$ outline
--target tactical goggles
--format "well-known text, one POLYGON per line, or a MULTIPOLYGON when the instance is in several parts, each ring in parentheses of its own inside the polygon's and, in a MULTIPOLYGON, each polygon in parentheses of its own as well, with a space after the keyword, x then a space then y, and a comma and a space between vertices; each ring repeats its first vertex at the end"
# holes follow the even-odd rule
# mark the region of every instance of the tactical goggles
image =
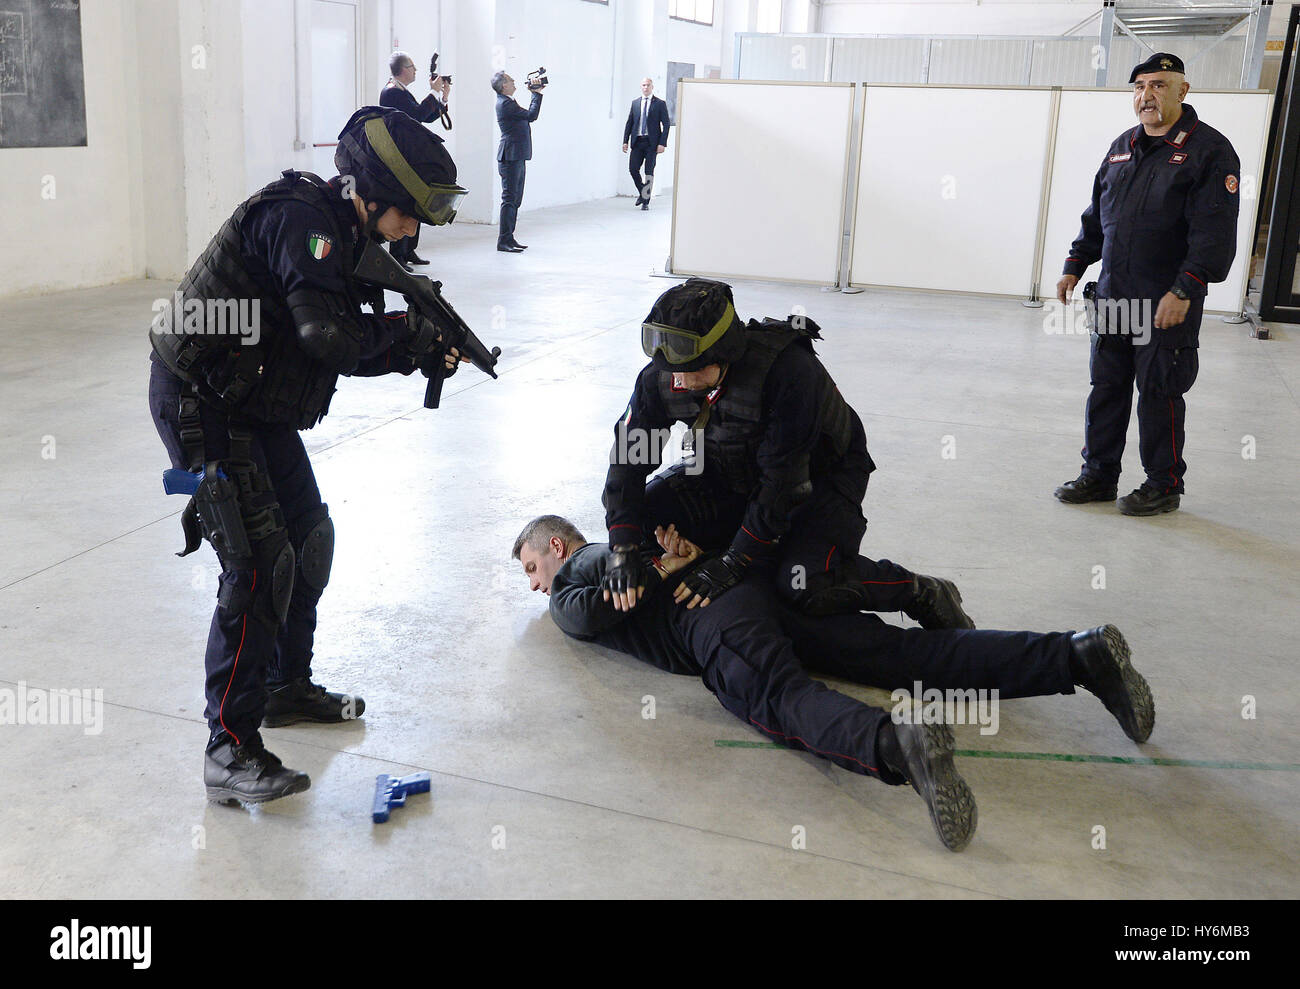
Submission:
POLYGON ((417 219, 436 225, 448 224, 454 220, 459 203, 469 190, 454 184, 428 184, 424 182, 400 152, 381 117, 372 117, 365 123, 365 132, 371 147, 414 201, 417 219))
POLYGON ((729 301, 723 313, 715 325, 703 336, 664 324, 645 322, 642 326, 642 348, 647 357, 653 358, 658 351, 672 365, 686 364, 697 359, 722 338, 736 317, 734 306, 729 301))

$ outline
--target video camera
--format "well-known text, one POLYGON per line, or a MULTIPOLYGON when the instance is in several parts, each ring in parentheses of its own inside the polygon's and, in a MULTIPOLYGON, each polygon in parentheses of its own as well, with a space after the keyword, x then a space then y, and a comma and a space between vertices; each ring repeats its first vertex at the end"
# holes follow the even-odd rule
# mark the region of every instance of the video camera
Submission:
POLYGON ((526 86, 530 91, 536 91, 541 89, 548 85, 548 81, 545 67, 540 67, 538 70, 527 73, 526 86))

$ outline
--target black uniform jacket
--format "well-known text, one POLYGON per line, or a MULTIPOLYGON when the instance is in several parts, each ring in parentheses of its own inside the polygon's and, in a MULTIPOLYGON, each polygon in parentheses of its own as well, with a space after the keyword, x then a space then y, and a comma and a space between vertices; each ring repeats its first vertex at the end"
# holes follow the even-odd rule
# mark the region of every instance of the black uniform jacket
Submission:
POLYGON ((1240 161, 1228 139, 1200 120, 1192 106, 1183 103, 1182 115, 1168 134, 1153 139, 1146 136, 1141 123, 1114 140, 1095 177, 1090 205, 1082 215, 1082 228, 1064 265, 1064 273, 1080 277, 1091 264, 1102 261, 1097 293, 1100 299, 1148 299, 1153 316, 1159 300, 1175 285, 1185 291, 1193 303, 1183 324, 1154 332, 1154 341, 1165 347, 1196 346, 1203 303, 1209 284, 1226 279, 1236 253, 1236 227, 1239 208, 1240 161))
MULTIPOLYGON (((790 529, 790 515, 773 510, 763 492, 775 493, 787 489, 801 453, 813 452, 810 467, 813 485, 828 484, 841 491, 848 499, 860 504, 865 495, 869 474, 876 468, 867 450, 865 431, 858 416, 850 410, 853 437, 849 449, 836 462, 822 456, 816 446, 821 426, 821 411, 810 397, 816 395, 822 371, 816 357, 801 346, 787 346, 769 369, 763 388, 764 434, 757 456, 761 483, 750 502, 730 547, 753 559, 769 558, 772 545, 790 529)), ((610 464, 603 496, 611 544, 638 541, 647 477, 660 466, 659 449, 651 443, 647 462, 639 464, 610 464), (637 539, 628 539, 629 530, 638 532, 637 539)), ((651 362, 640 372, 625 416, 629 433, 670 428, 674 424, 659 398, 658 371, 651 362)), ((705 474, 709 474, 709 462, 705 460, 705 474)))

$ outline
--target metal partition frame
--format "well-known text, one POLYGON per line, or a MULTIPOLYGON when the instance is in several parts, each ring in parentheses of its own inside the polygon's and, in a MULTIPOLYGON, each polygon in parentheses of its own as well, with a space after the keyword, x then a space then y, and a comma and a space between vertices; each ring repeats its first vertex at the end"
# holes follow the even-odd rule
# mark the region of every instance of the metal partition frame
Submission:
MULTIPOLYGON (((943 89, 979 89, 1005 91, 1045 91, 1051 94, 1050 122, 1044 135, 1047 146, 1040 186, 1032 269, 1027 273, 1025 306, 1041 305, 1042 274, 1047 248, 1045 241, 1060 124, 1061 95, 1066 92, 1106 92, 1093 87, 1013 87, 852 83, 824 83, 702 79, 679 80, 678 154, 674 163, 674 188, 679 190, 682 135, 686 132, 686 102, 681 99, 681 85, 853 86, 840 194, 841 212, 844 222, 837 230, 836 270, 833 277, 822 280, 793 280, 794 283, 831 285, 844 291, 860 291, 862 287, 910 288, 851 281, 852 255, 857 240, 856 193, 861 179, 862 151, 861 143, 870 88, 943 89)), ((678 196, 674 194, 670 256, 664 272, 672 274, 688 274, 675 271, 675 247, 678 234, 678 196)), ((689 273, 711 277, 773 281, 793 281, 743 273, 693 271, 689 273)), ((1237 222, 1253 229, 1263 196, 1255 195, 1249 215, 1244 209, 1237 222)), ((1198 92, 1228 95, 1268 95, 1266 91, 1207 90, 1198 92)), ((1249 279, 1245 278, 1234 310, 1213 310, 1240 313, 1244 304, 1249 279)), ((973 293, 940 289, 926 289, 935 293, 961 295, 973 293)), ((1129 95, 1127 87, 1107 90, 1118 95, 1129 95)), ((997 295, 1001 298, 1016 298, 1012 295, 997 295)))
MULTIPOLYGON (((864 126, 866 109, 869 105, 869 91, 874 88, 894 88, 991 89, 1000 91, 1049 90, 1052 94, 1051 122, 1046 137, 1048 143, 1040 189, 1035 251, 1032 271, 1028 273, 1029 292, 1022 304, 1035 307, 1042 304, 1040 293, 1042 274, 1047 248, 1045 241, 1050 203, 1050 190, 1055 164, 1055 154, 1060 125, 1060 99, 1063 92, 1113 92, 1118 95, 1129 95, 1128 88, 1098 89, 1094 87, 1000 87, 936 85, 910 86, 902 84, 885 84, 863 83, 862 88, 863 104, 859 132, 864 126)), ((858 234, 854 221, 850 241, 850 257, 846 263, 840 284, 847 290, 867 287, 909 289, 911 286, 897 286, 851 281, 848 274, 852 271, 851 253, 858 234)), ((1250 214, 1243 210, 1238 220, 1239 225, 1247 225, 1253 229, 1262 198, 1258 193, 1252 202, 1250 214)), ((1196 92, 1229 95, 1268 95, 1266 90, 1202 90, 1196 92)), ((1211 310, 1215 312, 1241 313, 1244 305, 1249 278, 1242 281, 1241 293, 1232 310, 1211 310)), ((848 178, 853 181, 855 190, 860 180, 861 146, 848 178)), ((971 293, 940 289, 925 289, 929 292, 960 295, 971 293)), ((1002 298, 1015 298, 1008 295, 998 295, 1002 298)), ((1098 150, 1099 159, 1104 148, 1098 150)))

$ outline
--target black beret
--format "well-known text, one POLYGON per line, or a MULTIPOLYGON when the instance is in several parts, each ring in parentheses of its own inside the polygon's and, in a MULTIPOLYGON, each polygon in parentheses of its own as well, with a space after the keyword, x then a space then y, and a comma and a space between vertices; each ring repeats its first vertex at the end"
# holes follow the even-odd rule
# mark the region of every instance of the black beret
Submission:
POLYGON ((1152 55, 1144 62, 1134 67, 1130 75, 1129 84, 1133 83, 1139 74, 1167 71, 1181 73, 1185 72, 1184 64, 1178 56, 1168 53, 1159 52, 1152 55))

